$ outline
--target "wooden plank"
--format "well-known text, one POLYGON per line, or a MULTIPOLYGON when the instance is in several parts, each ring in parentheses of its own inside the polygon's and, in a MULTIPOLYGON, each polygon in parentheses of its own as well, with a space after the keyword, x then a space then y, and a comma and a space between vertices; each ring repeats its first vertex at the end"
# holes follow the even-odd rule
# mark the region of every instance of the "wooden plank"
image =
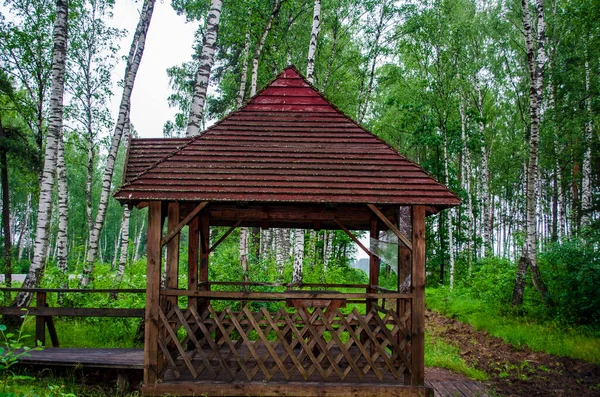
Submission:
MULTIPOLYGON (((35 307, 30 307, 27 314, 42 317, 56 316, 63 317, 143 317, 146 309, 113 308, 67 308, 45 307, 41 308, 35 307)), ((0 308, 0 314, 15 315, 22 315, 23 311, 22 308, 12 307, 0 308)))
POLYGON ((41 351, 29 351, 27 356, 22 356, 18 359, 20 363, 30 365, 44 365, 45 367, 62 366, 81 366, 89 368, 137 369, 142 371, 144 355, 143 349, 119 348, 47 348, 41 351))
POLYGON ((262 286, 277 287, 287 287, 285 288, 294 287, 302 288, 307 287, 307 288, 316 287, 321 289, 324 288, 346 288, 365 289, 370 286, 367 284, 328 284, 306 283, 299 284, 285 283, 272 283, 250 282, 228 282, 213 281, 209 283, 212 285, 219 285, 242 286, 257 286, 264 287, 262 286))
MULTIPOLYGON (((200 287, 199 287, 200 291, 210 291, 210 286, 208 277, 209 275, 208 271, 210 250, 209 251, 210 233, 209 217, 205 212, 200 216, 199 225, 200 249, 199 278, 200 287)), ((209 301, 205 298, 199 308, 198 308, 201 315, 203 315, 208 307, 209 301)))
POLYGON ((374 256, 353 234, 341 223, 335 218, 333 218, 333 220, 350 238, 370 257, 374 256))
POLYGON ((167 243, 180 232, 183 227, 185 226, 210 202, 204 201, 194 208, 174 229, 170 229, 166 236, 161 240, 161 247, 167 243))
MULTIPOLYGON (((42 316, 36 316, 36 341, 43 346, 45 346, 45 318, 42 316)), ((36 304, 38 309, 46 309, 46 292, 38 292, 36 298, 36 304)), ((21 308, 19 308, 19 314, 23 314, 21 308)))
POLYGON ((56 348, 60 346, 60 345, 57 333, 53 319, 53 317, 46 317, 45 320, 48 330, 49 335, 51 339, 52 346, 56 348))
MULTIPOLYGON (((197 290, 198 286, 199 251, 199 217, 197 216, 191 220, 189 224, 188 247, 188 280, 187 289, 191 291, 197 290)), ((188 297, 188 307, 193 306, 197 309, 197 299, 193 297, 188 297)))
POLYGON ((424 299, 425 279, 425 206, 412 206, 412 277, 413 294, 412 305, 412 331, 411 346, 412 367, 411 371, 412 377, 411 382, 412 386, 423 385, 424 381, 424 319, 425 303, 424 299))
POLYGON ((88 293, 86 294, 95 293, 114 293, 118 294, 127 293, 144 293, 147 291, 144 289, 72 289, 50 288, 0 288, 0 291, 21 292, 35 292, 58 293, 88 293))
POLYGON ((149 204, 148 221, 148 247, 146 281, 147 285, 146 294, 145 328, 144 349, 144 384, 152 384, 156 383, 159 371, 158 364, 158 332, 160 287, 161 269, 161 211, 162 203, 159 201, 151 201, 149 204))
POLYGON ((218 241, 213 244, 209 249, 209 253, 214 251, 239 225, 243 222, 243 219, 240 219, 229 229, 220 237, 218 241))
MULTIPOLYGON (((411 259, 411 250, 406 246, 400 242, 398 245, 398 285, 397 287, 399 292, 402 291, 402 287, 405 286, 410 290, 411 285, 406 285, 405 281, 408 280, 411 275, 412 266, 411 259)), ((396 309, 399 314, 400 318, 403 318, 410 309, 411 301, 407 300, 398 300, 396 309)), ((399 228, 402 223, 402 211, 400 208, 397 214, 397 224, 399 228)), ((410 352, 410 345, 406 343, 404 352, 407 356, 410 352)), ((411 380, 409 376, 404 376, 404 384, 410 384, 411 380)), ((411 328, 410 319, 407 326, 409 330, 411 328)), ((401 341, 398 339, 398 344, 401 341)), ((398 335, 399 338, 402 336, 398 335)))
MULTIPOLYGON (((166 275, 166 288, 178 289, 179 258, 179 233, 178 233, 172 237, 167 244, 166 275)), ((174 230, 178 227, 179 219, 179 202, 168 202, 168 230, 174 230)), ((172 298, 171 304, 175 304, 176 300, 172 298)))
POLYGON ((405 246, 412 250, 412 245, 409 239, 401 233, 399 229, 373 204, 366 204, 380 220, 392 231, 405 246))
POLYGON ((176 290, 160 290, 162 296, 192 296, 212 299, 217 300, 270 300, 283 301, 287 299, 321 299, 325 300, 340 299, 411 299, 413 295, 406 293, 328 293, 305 291, 283 292, 245 292, 223 291, 212 291, 202 290, 198 291, 176 290))
POLYGON ((395 383, 386 384, 382 382, 373 383, 323 382, 193 382, 180 382, 175 383, 143 384, 142 389, 142 396, 152 396, 168 394, 187 396, 195 395, 210 396, 259 396, 268 397, 291 396, 353 397, 357 396, 366 397, 378 397, 382 396, 397 397, 433 397, 433 389, 425 387, 401 386, 395 383))

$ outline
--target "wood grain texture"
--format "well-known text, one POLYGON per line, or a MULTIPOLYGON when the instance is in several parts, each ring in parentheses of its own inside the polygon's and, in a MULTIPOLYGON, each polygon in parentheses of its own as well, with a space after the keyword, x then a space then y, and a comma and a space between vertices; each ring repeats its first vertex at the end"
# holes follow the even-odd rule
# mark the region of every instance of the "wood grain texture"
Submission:
POLYGON ((159 302, 160 294, 161 262, 162 254, 161 256, 162 204, 160 201, 154 201, 149 203, 148 220, 148 248, 146 278, 147 285, 146 294, 146 298, 144 352, 144 383, 152 384, 156 382, 159 370, 158 341, 159 302))
POLYGON ((413 247, 412 254, 412 292, 413 296, 412 303, 412 350, 411 354, 412 362, 412 385, 423 385, 424 381, 424 347, 425 343, 424 338, 425 284, 425 208, 422 206, 413 206, 412 211, 412 243, 413 247))

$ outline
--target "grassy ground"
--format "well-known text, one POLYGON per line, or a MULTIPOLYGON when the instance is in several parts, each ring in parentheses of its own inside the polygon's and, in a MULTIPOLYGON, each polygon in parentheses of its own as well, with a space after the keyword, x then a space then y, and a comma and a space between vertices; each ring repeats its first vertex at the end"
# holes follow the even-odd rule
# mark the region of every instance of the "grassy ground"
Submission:
POLYGON ((429 308, 445 315, 473 325, 477 330, 483 330, 494 336, 500 337, 507 343, 517 347, 528 346, 533 350, 561 356, 581 359, 591 363, 600 363, 600 336, 598 332, 582 327, 568 327, 550 323, 542 323, 533 318, 513 315, 503 314, 499 308, 490 307, 482 301, 475 299, 467 293, 454 293, 450 294, 444 289, 428 289, 426 291, 426 303, 429 308))
POLYGON ((488 379, 488 375, 486 373, 468 365, 459 355, 459 348, 449 344, 438 338, 434 338, 426 335, 425 346, 425 365, 429 367, 436 367, 448 369, 454 372, 463 374, 468 377, 474 380, 483 381, 488 379))

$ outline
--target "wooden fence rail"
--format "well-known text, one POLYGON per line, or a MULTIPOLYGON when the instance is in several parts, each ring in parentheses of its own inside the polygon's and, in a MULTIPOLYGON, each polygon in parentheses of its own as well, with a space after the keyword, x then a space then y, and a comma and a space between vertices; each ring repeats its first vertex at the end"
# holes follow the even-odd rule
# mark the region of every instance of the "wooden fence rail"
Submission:
POLYGON ((90 308, 58 307, 49 307, 47 301, 47 294, 51 293, 70 294, 74 293, 93 294, 110 294, 115 296, 122 293, 135 294, 144 294, 147 292, 143 289, 71 289, 49 288, 0 288, 0 292, 28 292, 36 295, 32 302, 35 302, 35 306, 23 308, 11 306, 7 306, 0 307, 0 315, 23 315, 24 313, 36 317, 36 338, 42 345, 46 345, 46 327, 53 347, 59 347, 60 345, 53 319, 54 316, 65 317, 134 317, 143 318, 145 312, 145 308, 90 308))

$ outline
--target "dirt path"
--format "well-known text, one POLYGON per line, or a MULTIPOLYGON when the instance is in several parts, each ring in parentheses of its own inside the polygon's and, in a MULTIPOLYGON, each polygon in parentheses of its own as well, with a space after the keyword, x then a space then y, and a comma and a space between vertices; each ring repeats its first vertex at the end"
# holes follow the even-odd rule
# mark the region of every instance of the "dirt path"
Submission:
POLYGON ((490 383, 493 390, 503 396, 600 396, 600 365, 590 364, 580 360, 560 357, 544 353, 534 352, 528 348, 518 350, 504 342, 499 338, 491 336, 485 332, 477 331, 471 326, 428 310, 426 314, 426 332, 433 336, 440 337, 446 342, 459 347, 461 357, 471 365, 487 373, 490 377, 490 383))

